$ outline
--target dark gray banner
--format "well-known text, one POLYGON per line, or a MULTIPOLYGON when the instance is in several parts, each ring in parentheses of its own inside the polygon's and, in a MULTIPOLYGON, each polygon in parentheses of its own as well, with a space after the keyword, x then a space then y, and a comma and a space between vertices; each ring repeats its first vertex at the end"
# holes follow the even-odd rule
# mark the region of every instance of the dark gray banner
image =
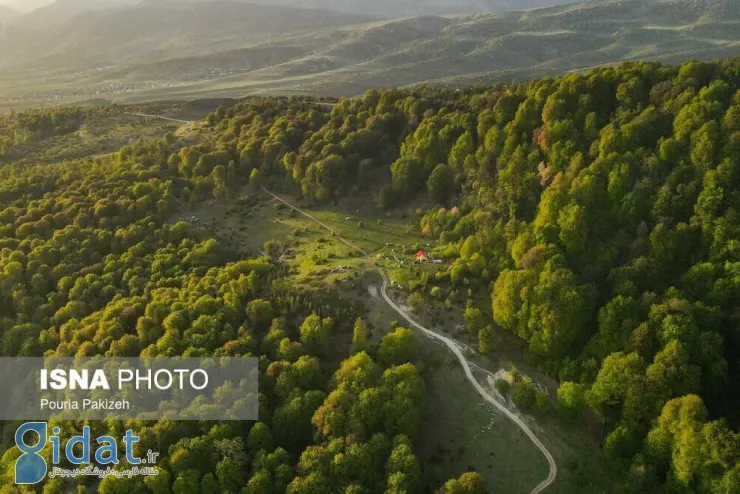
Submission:
POLYGON ((118 419, 157 420, 163 419, 184 420, 258 420, 258 360, 253 358, 96 358, 0 358, 0 420, 95 420, 118 419))

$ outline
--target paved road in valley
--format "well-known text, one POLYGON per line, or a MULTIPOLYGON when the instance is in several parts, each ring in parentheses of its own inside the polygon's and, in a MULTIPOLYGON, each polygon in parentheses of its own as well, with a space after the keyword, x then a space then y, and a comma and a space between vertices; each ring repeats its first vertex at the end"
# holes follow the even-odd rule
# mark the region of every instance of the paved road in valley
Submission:
POLYGON ((192 123, 192 121, 188 120, 177 119, 158 115, 139 113, 132 113, 126 112, 125 114, 129 115, 142 117, 149 118, 153 118, 185 124, 192 123))
MULTIPOLYGON (((125 114, 129 115, 142 117, 147 118, 154 118, 169 121, 186 124, 192 123, 195 121, 172 118, 160 115, 150 114, 131 112, 125 112, 125 114)), ((328 102, 312 101, 308 101, 307 104, 313 104, 317 106, 324 106, 330 109, 337 105, 337 103, 328 102)))
POLYGON ((362 254, 380 275, 383 281, 380 292, 385 302, 410 324, 432 339, 442 342, 453 352, 459 361, 469 381, 485 401, 494 406, 516 424, 544 455, 549 465, 549 472, 548 477, 534 488, 530 493, 537 494, 543 491, 556 480, 558 468, 553 456, 524 421, 493 397, 478 381, 472 373, 471 364, 466 358, 460 344, 453 339, 428 329, 417 322, 391 299, 387 292, 389 281, 388 277, 365 250, 341 237, 335 230, 315 217, 293 205, 284 199, 274 194, 263 187, 263 191, 295 211, 316 223, 328 231, 340 241, 352 249, 362 254))

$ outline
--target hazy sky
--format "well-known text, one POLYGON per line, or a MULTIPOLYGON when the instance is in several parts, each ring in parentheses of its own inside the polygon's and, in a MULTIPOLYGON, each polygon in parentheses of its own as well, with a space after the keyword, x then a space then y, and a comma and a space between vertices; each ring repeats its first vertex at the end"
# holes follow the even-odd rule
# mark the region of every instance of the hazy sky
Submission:
MULTIPOLYGON (((0 4, 7 5, 11 5, 15 8, 19 10, 31 10, 47 4, 52 3, 57 0, 0 0, 0 4)), ((106 1, 104 0, 93 0, 96 1, 106 1)))
POLYGON ((17 7, 22 8, 23 4, 31 5, 34 7, 41 5, 48 4, 53 2, 56 0, 0 0, 0 4, 4 4, 6 5, 13 4, 17 7))
POLYGON ((56 0, 0 0, 0 4, 13 6, 16 10, 23 11, 32 10, 41 6, 54 2, 56 0))
POLYGON ((21 11, 25 11, 34 9, 44 5, 49 4, 56 0, 0 0, 0 5, 12 5, 16 9, 21 11))
POLYGON ((0 4, 4 4, 7 5, 12 4, 20 10, 24 10, 23 7, 24 4, 31 5, 34 7, 48 3, 51 3, 55 0, 0 0, 0 4))

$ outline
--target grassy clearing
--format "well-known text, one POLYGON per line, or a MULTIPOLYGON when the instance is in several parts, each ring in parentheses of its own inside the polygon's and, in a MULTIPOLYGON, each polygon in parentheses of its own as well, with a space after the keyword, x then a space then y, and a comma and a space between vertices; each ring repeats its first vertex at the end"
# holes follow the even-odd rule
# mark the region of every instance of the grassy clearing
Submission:
MULTIPOLYGON (((235 251, 253 254, 263 252, 266 241, 272 241, 283 244, 277 255, 291 267, 297 282, 314 286, 357 278, 368 269, 367 262, 354 251, 307 218, 264 196, 259 196, 250 206, 210 201, 185 209, 170 221, 176 221, 196 217, 198 226, 215 235, 235 251)), ((374 206, 366 201, 354 200, 334 206, 312 210, 312 214, 334 228, 340 235, 376 256, 384 253, 390 257, 382 262, 385 267, 401 271, 409 267, 413 256, 408 254, 428 240, 414 233, 416 219, 385 218, 379 223, 378 214, 374 206), (394 259, 402 261, 402 265, 394 259)), ((255 193, 248 188, 244 190, 247 197, 255 193)))
POLYGON ((366 198, 345 199, 338 205, 322 207, 310 210, 312 214, 333 228, 349 241, 360 246, 371 254, 377 252, 389 246, 408 247, 427 244, 430 240, 421 236, 418 230, 418 222, 416 218, 409 215, 405 217, 381 216, 374 203, 366 198))
MULTIPOLYGON (((428 372, 426 402, 420 436, 418 442, 420 457, 432 478, 441 479, 456 477, 467 470, 476 470, 485 476, 490 492, 527 493, 547 476, 548 470, 546 461, 539 451, 511 421, 492 406, 484 402, 467 380, 457 361, 441 348, 429 348, 423 360, 441 361, 428 372)), ((423 345, 428 347, 432 342, 423 345)))
POLYGON ((292 270, 297 283, 317 287, 355 278, 366 269, 366 261, 356 255, 354 251, 310 220, 261 195, 252 205, 243 206, 213 201, 202 203, 193 208, 186 208, 170 221, 197 219, 196 225, 218 238, 233 250, 247 254, 257 254, 265 252, 265 245, 269 240, 278 245, 271 254, 281 258, 292 270))

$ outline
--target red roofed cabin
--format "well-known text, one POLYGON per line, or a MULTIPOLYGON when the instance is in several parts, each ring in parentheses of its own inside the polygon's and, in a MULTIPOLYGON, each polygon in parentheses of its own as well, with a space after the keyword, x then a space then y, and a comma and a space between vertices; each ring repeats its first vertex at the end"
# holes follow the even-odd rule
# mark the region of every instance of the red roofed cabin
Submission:
POLYGON ((425 262, 427 261, 427 257, 425 252, 422 250, 415 254, 415 261, 418 262, 425 262))

